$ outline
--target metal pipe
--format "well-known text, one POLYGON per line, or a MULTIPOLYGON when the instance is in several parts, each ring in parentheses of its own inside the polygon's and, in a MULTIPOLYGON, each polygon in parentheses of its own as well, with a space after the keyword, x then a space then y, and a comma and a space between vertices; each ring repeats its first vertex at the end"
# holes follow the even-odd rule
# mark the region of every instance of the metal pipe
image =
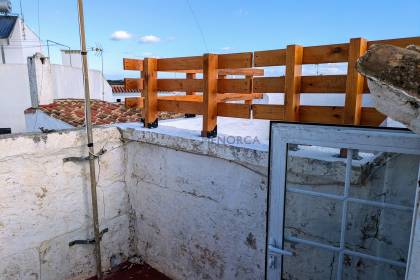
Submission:
POLYGON ((89 158, 90 173, 91 193, 94 232, 95 244, 96 267, 97 273, 97 279, 102 279, 101 251, 100 248, 100 236, 98 212, 97 195, 96 184, 94 155, 93 138, 92 128, 91 111, 88 67, 84 20, 83 0, 78 0, 79 23, 80 33, 80 37, 82 61, 82 65, 84 81, 85 95, 85 116, 87 136, 88 140, 89 158))
POLYGON ((347 148, 347 154, 345 179, 345 183, 343 196, 344 198, 342 208, 341 226, 340 235, 340 248, 337 273, 336 279, 340 280, 342 279, 344 260, 345 241, 347 222, 348 200, 349 196, 351 181, 352 170, 352 166, 353 150, 347 148))
POLYGON ((69 56, 70 60, 70 64, 72 67, 71 55, 70 50, 71 52, 71 47, 57 42, 52 40, 49 40, 48 38, 47 42, 48 54, 49 59, 50 57, 50 47, 49 42, 51 42, 55 44, 56 45, 62 46, 68 48, 69 50, 70 58, 69 56))

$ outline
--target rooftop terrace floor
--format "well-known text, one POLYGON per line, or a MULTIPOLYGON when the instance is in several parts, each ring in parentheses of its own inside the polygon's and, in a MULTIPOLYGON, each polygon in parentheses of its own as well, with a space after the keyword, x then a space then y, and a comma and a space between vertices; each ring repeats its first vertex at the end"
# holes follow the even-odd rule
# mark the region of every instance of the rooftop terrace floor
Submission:
MULTIPOLYGON (((256 120, 222 117, 218 117, 218 136, 239 136, 243 138, 248 137, 253 139, 257 138, 259 144, 268 145, 269 141, 269 133, 270 121, 266 120, 256 120)), ((188 138, 193 137, 200 137, 202 124, 202 117, 200 116, 193 118, 181 118, 165 120, 159 122, 159 128, 150 130, 159 133, 168 133, 183 134, 177 136, 183 136, 188 138)), ((124 124, 118 124, 117 127, 125 128, 142 129, 143 125, 139 123, 126 123, 124 124)))
MULTIPOLYGON (((111 272, 105 274, 104 280, 132 280, 136 279, 147 280, 172 280, 146 264, 141 264, 125 263, 120 265, 111 272)), ((98 278, 94 277, 87 280, 94 280, 98 278)))

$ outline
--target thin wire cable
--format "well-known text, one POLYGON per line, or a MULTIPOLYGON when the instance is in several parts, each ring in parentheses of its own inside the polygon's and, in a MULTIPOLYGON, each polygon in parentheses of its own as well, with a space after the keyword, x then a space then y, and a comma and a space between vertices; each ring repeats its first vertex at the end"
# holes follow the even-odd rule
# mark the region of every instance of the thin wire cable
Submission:
POLYGON ((24 21, 23 8, 22 4, 22 0, 20 0, 20 10, 22 21, 24 21))
POLYGON ((40 0, 38 0, 37 2, 38 8, 37 6, 38 10, 37 12, 38 22, 38 35, 41 43, 41 31, 40 16, 40 0))
POLYGON ((202 40, 207 53, 209 52, 208 46, 205 38, 204 33, 193 9, 189 1, 190 0, 186 0, 188 6, 199 31, 201 35, 202 40))

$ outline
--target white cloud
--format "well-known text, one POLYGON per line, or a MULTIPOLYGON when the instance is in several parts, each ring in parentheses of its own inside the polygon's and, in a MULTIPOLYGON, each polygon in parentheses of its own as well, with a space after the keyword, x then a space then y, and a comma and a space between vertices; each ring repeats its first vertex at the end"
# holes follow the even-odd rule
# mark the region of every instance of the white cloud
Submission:
POLYGON ((132 37, 132 36, 129 32, 121 30, 120 31, 116 31, 111 35, 111 39, 116 41, 127 40, 131 39, 132 37))
POLYGON ((143 51, 142 56, 147 57, 152 57, 153 55, 153 53, 151 52, 144 52, 143 51))
POLYGON ((222 47, 221 50, 224 51, 230 51, 234 49, 233 47, 225 46, 227 47, 222 47))
POLYGON ((305 75, 345 75, 347 72, 347 63, 325 63, 327 64, 311 65, 304 65, 302 71, 304 76, 305 75))
POLYGON ((161 41, 161 38, 157 36, 153 35, 146 35, 141 37, 140 37, 139 41, 142 43, 157 43, 161 41))

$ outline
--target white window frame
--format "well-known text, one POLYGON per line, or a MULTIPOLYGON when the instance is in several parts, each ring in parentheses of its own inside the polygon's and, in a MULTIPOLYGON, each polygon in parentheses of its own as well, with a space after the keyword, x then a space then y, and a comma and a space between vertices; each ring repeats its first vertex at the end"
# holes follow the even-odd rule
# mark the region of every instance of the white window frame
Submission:
MULTIPOLYGON (((420 155, 420 136, 407 130, 383 128, 368 128, 339 126, 285 123, 271 122, 270 129, 270 157, 268 211, 267 224, 266 269, 266 280, 281 280, 283 256, 292 256, 292 253, 285 251, 283 246, 284 240, 284 226, 287 162, 289 144, 312 145, 317 146, 348 149, 344 190, 343 195, 336 195, 291 188, 287 188, 287 191, 318 197, 325 197, 343 202, 341 225, 340 246, 336 247, 323 244, 313 241, 291 237, 286 240, 332 251, 339 254, 339 261, 336 279, 341 280, 344 254, 361 257, 398 266, 406 267, 406 280, 408 276, 411 254, 411 250, 417 210, 412 208, 389 203, 377 202, 349 197, 352 156, 352 150, 366 150, 371 151, 420 155), (344 247, 345 235, 345 228, 347 221, 347 206, 348 202, 371 205, 386 208, 413 211, 413 221, 411 231, 409 252, 407 263, 392 260, 348 250, 344 247)), ((418 208, 419 194, 419 188, 417 188, 414 206, 418 208)))

